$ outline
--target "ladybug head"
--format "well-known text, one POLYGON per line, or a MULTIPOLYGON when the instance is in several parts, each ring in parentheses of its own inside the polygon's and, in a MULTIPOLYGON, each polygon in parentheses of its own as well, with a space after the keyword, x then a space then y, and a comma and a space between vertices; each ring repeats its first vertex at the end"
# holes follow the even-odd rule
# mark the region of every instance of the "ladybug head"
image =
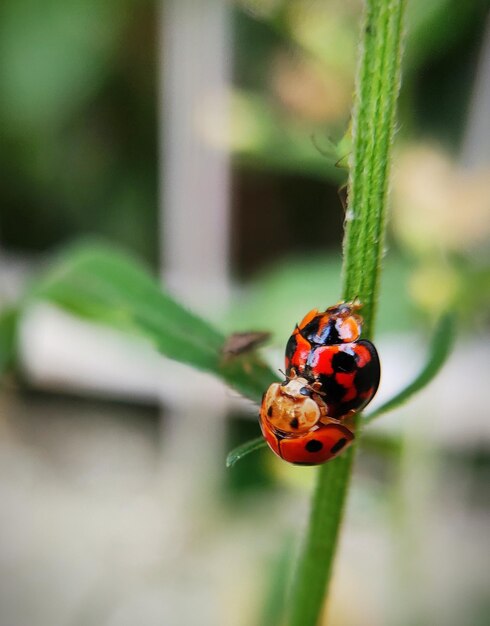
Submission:
POLYGON ((299 434, 309 431, 319 422, 321 415, 320 401, 315 388, 309 384, 305 378, 295 376, 281 383, 273 383, 266 392, 261 407, 261 419, 265 421, 275 429, 290 434, 299 434))

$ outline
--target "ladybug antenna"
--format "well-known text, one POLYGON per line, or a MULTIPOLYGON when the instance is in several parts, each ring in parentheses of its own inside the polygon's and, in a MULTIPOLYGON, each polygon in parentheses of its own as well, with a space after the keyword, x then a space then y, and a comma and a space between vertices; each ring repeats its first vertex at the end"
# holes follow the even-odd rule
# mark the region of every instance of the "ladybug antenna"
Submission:
POLYGON ((286 374, 282 369, 278 369, 279 373, 283 375, 285 379, 289 382, 289 380, 292 378, 286 374))
POLYGON ((297 373, 295 368, 294 367, 290 369, 290 374, 285 373, 282 369, 278 369, 278 370, 285 378, 288 382, 293 379, 297 377, 297 373))

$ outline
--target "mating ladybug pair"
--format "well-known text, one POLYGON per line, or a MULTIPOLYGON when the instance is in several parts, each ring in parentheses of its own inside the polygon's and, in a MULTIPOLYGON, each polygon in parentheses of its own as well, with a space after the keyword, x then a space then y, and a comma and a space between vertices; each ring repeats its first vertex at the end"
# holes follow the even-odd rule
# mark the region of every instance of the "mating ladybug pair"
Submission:
POLYGON ((360 339, 363 319, 357 312, 361 305, 357 301, 349 303, 342 302, 321 312, 315 309, 309 312, 295 329, 287 344, 285 357, 286 379, 283 383, 273 383, 264 394, 260 411, 260 424, 262 432, 270 448, 281 458, 294 464, 307 465, 321 464, 335 457, 354 440, 352 416, 365 407, 377 392, 380 376, 380 364, 376 349, 370 341, 360 339))

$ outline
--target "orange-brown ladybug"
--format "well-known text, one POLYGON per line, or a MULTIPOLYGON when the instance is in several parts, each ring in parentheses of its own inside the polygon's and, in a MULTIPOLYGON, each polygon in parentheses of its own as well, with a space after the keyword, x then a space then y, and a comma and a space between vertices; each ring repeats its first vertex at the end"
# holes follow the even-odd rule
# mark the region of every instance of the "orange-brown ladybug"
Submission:
POLYGON ((264 395, 260 413, 260 424, 263 435, 270 448, 281 458, 294 464, 307 465, 321 464, 335 457, 353 441, 354 435, 347 427, 335 420, 330 419, 326 413, 327 407, 318 391, 317 383, 310 384, 306 378, 295 376, 283 383, 273 383, 264 395))
POLYGON ((260 421, 262 432, 271 449, 282 458, 293 463, 304 464, 319 464, 334 458, 354 439, 354 435, 347 423, 352 416, 366 406, 373 397, 378 387, 380 375, 379 359, 374 345, 366 340, 360 340, 363 319, 357 312, 361 305, 356 301, 350 303, 342 302, 321 312, 315 309, 309 312, 293 332, 286 347, 286 379, 282 384, 274 383, 264 395, 261 408, 260 421))

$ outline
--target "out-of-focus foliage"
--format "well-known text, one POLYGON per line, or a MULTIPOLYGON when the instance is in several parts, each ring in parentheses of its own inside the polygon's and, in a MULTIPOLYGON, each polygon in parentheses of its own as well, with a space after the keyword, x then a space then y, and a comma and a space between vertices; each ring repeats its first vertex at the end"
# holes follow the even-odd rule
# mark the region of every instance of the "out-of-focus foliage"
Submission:
POLYGON ((346 179, 346 174, 338 164, 350 149, 342 140, 335 144, 327 134, 321 135, 316 124, 305 124, 289 123, 266 101, 259 95, 235 90, 232 99, 232 127, 230 135, 225 138, 212 137, 217 146, 230 147, 242 166, 255 167, 260 166, 270 170, 303 174, 328 179, 335 183, 339 184, 346 179))
MULTIPOLYGON (((283 346, 290 334, 294 323, 300 320, 308 309, 325 307, 338 300, 340 291, 341 271, 341 257, 310 256, 309 260, 301 259, 290 259, 256 278, 246 294, 233 306, 226 328, 256 328, 273 329, 274 338, 278 345, 283 346)), ((416 311, 410 300, 409 288, 410 272, 409 264, 400 259, 391 257, 383 276, 378 323, 378 329, 383 332, 403 331, 413 329, 417 319, 416 311)))
POLYGON ((454 344, 456 333, 455 317, 451 314, 446 314, 441 319, 437 326, 429 348, 427 361, 420 372, 414 380, 393 397, 385 402, 371 413, 365 418, 369 421, 400 406, 425 387, 435 378, 447 360, 454 344))
POLYGON ((220 377, 247 397, 259 403, 263 392, 277 378, 253 351, 232 359, 225 359, 221 351, 225 342, 225 337, 204 320, 184 308, 161 289, 157 281, 135 260, 114 249, 95 244, 78 246, 68 249, 53 265, 51 271, 32 288, 32 297, 45 299, 71 312, 97 323, 107 324, 144 337, 166 356, 212 373, 220 377))
POLYGON ((424 310, 435 312, 456 306, 468 314, 470 307, 476 311, 482 304, 489 287, 488 255, 485 251, 490 233, 490 167, 483 165, 477 169, 466 169, 442 150, 432 146, 413 144, 400 151, 393 186, 393 230, 398 242, 417 262, 418 267, 414 271, 410 281, 411 298, 424 310))
POLYGON ((125 23, 128 2, 81 0, 65 3, 54 0, 48 0, 41 5, 31 0, 22 0, 15 2, 6 0, 2 3, 0 29, 1 64, 0 69, 2 114, 9 125, 9 133, 18 132, 28 136, 32 131, 31 142, 33 146, 43 128, 46 133, 58 129, 72 117, 83 103, 90 101, 99 88, 117 51, 117 42, 125 23))
MULTIPOLYGON (((106 235, 154 262, 157 256, 156 94, 155 42, 156 4, 145 0, 49 1, 40 5, 32 0, 4 0, 0 8, 0 125, 3 208, 0 223, 3 245, 22 250, 44 250, 80 234, 95 233, 106 235)), ((230 146, 236 156, 237 172, 273 169, 283 183, 293 175, 309 182, 316 178, 337 187, 347 176, 335 163, 345 164, 349 155, 349 113, 353 87, 358 21, 362 3, 334 0, 318 3, 308 2, 237 0, 232 6, 234 26, 234 64, 231 131, 228 137, 216 136, 212 126, 213 112, 203 104, 201 131, 211 144, 230 146)), ((408 7, 408 36, 398 140, 431 130, 432 137, 457 150, 467 106, 486 8, 485 0, 468 2, 412 0, 408 7)), ((301 201, 296 200, 298 217, 305 206, 314 211, 319 201, 314 190, 301 201)), ((246 245, 253 249, 249 256, 261 257, 264 246, 249 239, 246 245)), ((305 234, 294 229, 296 250, 305 250, 305 234)))
MULTIPOLYGON (((232 132, 231 139, 232 147, 249 162, 254 155, 261 167, 283 167, 288 171, 296 161, 297 171, 305 171, 310 163, 311 173, 332 179, 332 155, 328 160, 318 151, 315 158, 302 149, 301 136, 316 135, 320 146, 331 137, 341 137, 347 126, 353 89, 359 19, 362 3, 333 0, 315 4, 307 1, 258 3, 253 0, 243 0, 239 3, 251 17, 239 16, 237 32, 239 42, 263 32, 263 25, 273 31, 272 37, 258 37, 261 44, 251 51, 245 46, 238 46, 238 77, 244 76, 243 87, 235 107, 235 128, 242 129, 241 123, 251 118, 254 110, 271 120, 271 128, 277 129, 272 136, 262 135, 261 140, 244 146, 240 141, 240 130, 232 132), (278 129, 291 140, 290 147, 281 154, 274 151, 278 129)), ((447 85, 442 82, 441 87, 452 89, 445 97, 443 111, 439 102, 430 101, 433 79, 429 77, 427 88, 422 91, 419 87, 424 66, 431 68, 453 48, 465 43, 484 18, 486 11, 486 0, 463 3, 446 0, 414 0, 408 4, 408 35, 405 55, 400 127, 402 136, 427 125, 423 116, 441 120, 437 128, 445 133, 442 139, 452 139, 451 132, 459 135, 463 119, 455 120, 455 113, 467 104, 469 84, 468 72, 452 73, 447 85), (422 113, 422 119, 414 114, 415 109, 422 113)), ((436 71, 436 78, 443 82, 445 72, 436 71)))
POLYGON ((442 248, 448 252, 458 254, 475 251, 484 247, 490 234, 490 221, 487 216, 490 209, 490 167, 483 166, 476 170, 468 170, 451 160, 447 154, 433 147, 421 145, 408 147, 399 155, 394 188, 394 223, 397 234, 402 243, 420 257, 434 257, 442 248))
POLYGON ((2 310, 0 317, 0 376, 4 374, 15 362, 17 347, 16 343, 17 339, 17 332, 18 314, 17 310, 13 308, 2 310))
POLYGON ((407 47, 405 55, 405 68, 409 75, 420 67, 427 60, 433 61, 441 58, 449 48, 465 38, 478 19, 484 15, 487 7, 485 0, 479 0, 463 3, 452 0, 432 0, 428 3, 424 0, 414 0, 407 3, 407 21, 408 25, 407 38, 407 47))
POLYGON ((1 227, 3 244, 26 250, 41 250, 81 233, 103 233, 136 249, 143 255, 154 259, 156 252, 155 230, 156 218, 156 146, 154 84, 155 64, 152 43, 154 32, 154 4, 149 2, 102 0, 49 0, 40 4, 34 0, 4 0, 0 7, 0 138, 3 148, 0 154, 2 206, 1 227))

